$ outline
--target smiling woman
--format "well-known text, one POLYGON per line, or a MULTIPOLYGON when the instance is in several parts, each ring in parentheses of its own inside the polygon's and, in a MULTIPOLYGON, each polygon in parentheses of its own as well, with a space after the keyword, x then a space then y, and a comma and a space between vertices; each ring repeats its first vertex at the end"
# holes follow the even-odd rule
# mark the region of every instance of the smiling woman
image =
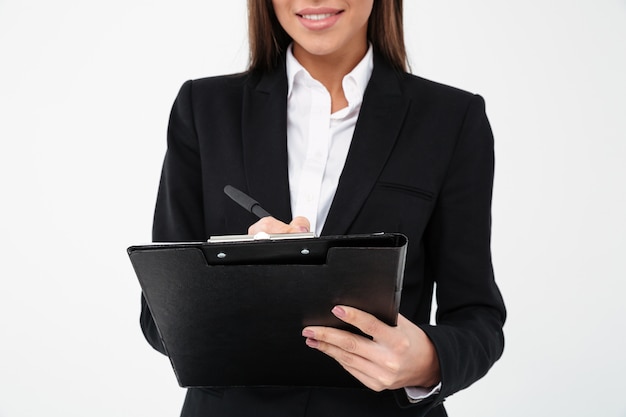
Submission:
MULTIPOLYGON (((168 143, 154 220, 154 241, 203 241, 213 235, 315 231, 319 235, 367 234, 381 231, 403 233, 409 240, 398 326, 388 326, 365 311, 337 304, 331 311, 340 320, 361 330, 368 338, 332 327, 310 326, 301 329, 302 342, 319 355, 327 355, 357 380, 361 388, 340 390, 322 387, 233 387, 189 389, 182 414, 186 416, 291 416, 295 415, 390 416, 444 416, 443 399, 480 379, 502 354, 505 307, 493 277, 490 248, 490 216, 493 173, 493 139, 481 97, 407 74, 400 0, 249 0, 250 68, 243 74, 187 81, 180 90, 171 114, 168 143), (249 214, 232 209, 232 202, 221 192, 227 183, 244 190, 276 216, 256 221, 249 214), (437 326, 429 325, 432 295, 437 284, 437 326)), ((141 321, 145 336, 155 349, 165 353, 149 309, 144 301, 141 321)), ((277 328, 266 337, 276 337, 277 328)))

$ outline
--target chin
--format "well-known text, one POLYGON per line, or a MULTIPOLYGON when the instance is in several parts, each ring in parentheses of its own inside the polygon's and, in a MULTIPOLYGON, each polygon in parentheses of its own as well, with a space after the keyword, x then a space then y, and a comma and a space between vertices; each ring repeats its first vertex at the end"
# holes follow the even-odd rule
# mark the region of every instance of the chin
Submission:
POLYGON ((341 49, 340 46, 333 42, 321 41, 323 42, 310 42, 298 43, 301 51, 307 54, 321 57, 326 56, 334 55, 340 53, 341 49))

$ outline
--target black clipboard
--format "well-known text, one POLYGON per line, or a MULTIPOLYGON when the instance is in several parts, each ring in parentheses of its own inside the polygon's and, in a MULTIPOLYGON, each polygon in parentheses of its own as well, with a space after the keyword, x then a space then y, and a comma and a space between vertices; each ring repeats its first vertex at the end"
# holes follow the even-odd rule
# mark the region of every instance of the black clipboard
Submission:
POLYGON ((153 244, 129 247, 128 253, 179 383, 181 387, 252 386, 303 386, 356 387, 363 386, 331 358, 306 346, 301 330, 308 325, 331 326, 359 332, 334 317, 330 311, 336 304, 349 305, 369 312, 390 325, 396 325, 403 278, 407 239, 403 234, 380 234, 368 235, 332 236, 283 240, 266 239, 243 242, 153 244))

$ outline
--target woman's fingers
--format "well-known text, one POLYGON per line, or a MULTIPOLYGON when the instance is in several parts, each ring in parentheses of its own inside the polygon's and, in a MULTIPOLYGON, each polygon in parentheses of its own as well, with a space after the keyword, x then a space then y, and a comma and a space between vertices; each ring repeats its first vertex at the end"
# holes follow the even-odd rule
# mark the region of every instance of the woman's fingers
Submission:
POLYGON ((273 217, 264 217, 249 227, 248 234, 255 235, 258 233, 263 232, 270 234, 287 233, 301 233, 309 231, 310 223, 305 217, 297 217, 293 219, 291 223, 287 224, 278 220, 273 217))

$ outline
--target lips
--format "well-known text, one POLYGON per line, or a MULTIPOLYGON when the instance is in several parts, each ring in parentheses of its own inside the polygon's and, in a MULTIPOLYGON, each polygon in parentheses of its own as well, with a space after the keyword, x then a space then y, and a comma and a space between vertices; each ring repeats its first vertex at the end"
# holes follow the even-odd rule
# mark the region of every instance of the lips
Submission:
POLYGON ((307 29, 314 30, 319 30, 326 29, 334 25, 344 11, 340 9, 322 8, 309 8, 297 12, 296 15, 300 21, 307 29))

